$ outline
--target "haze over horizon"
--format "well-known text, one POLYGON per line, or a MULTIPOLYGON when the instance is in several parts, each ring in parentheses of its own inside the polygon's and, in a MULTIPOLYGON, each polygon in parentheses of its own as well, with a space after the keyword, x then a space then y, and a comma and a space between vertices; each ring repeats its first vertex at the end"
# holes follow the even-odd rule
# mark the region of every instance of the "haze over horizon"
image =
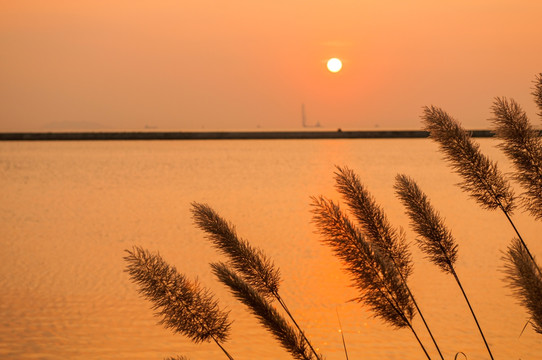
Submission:
POLYGON ((290 1, 175 1, 81 0, 76 2, 24 0, 14 2, 0 0, 0 132, 35 131, 79 125, 101 129, 139 130, 149 127, 161 130, 220 129, 226 130, 301 129, 301 105, 305 105, 308 124, 322 123, 322 129, 418 129, 423 105, 440 106, 469 128, 487 128, 491 104, 495 95, 513 98, 521 104, 533 122, 540 125, 531 93, 535 74, 542 72, 541 26, 542 0, 410 1, 290 1), (343 68, 335 74, 326 70, 326 61, 333 56, 343 60, 343 68))

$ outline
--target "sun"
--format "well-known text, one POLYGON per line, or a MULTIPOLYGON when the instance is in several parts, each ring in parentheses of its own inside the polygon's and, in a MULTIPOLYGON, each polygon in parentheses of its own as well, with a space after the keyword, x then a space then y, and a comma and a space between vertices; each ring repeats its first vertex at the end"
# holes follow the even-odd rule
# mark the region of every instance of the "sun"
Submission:
POLYGON ((342 68, 342 63, 340 59, 336 58, 332 58, 327 61, 327 67, 330 72, 335 73, 339 72, 342 68))

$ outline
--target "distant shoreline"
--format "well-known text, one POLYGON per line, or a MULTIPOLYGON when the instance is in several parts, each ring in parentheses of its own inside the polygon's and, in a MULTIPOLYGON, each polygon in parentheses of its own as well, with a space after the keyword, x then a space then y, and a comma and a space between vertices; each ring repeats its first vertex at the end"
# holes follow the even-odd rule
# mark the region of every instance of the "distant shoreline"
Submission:
MULTIPOLYGON (((403 130, 345 131, 339 130, 335 131, 237 131, 181 132, 153 132, 48 132, 34 132, 0 133, 0 141, 60 141, 111 140, 248 140, 281 139, 387 139, 414 138, 426 138, 430 135, 427 131, 415 130, 403 130)), ((473 137, 493 137, 494 133, 489 130, 468 130, 473 137)))

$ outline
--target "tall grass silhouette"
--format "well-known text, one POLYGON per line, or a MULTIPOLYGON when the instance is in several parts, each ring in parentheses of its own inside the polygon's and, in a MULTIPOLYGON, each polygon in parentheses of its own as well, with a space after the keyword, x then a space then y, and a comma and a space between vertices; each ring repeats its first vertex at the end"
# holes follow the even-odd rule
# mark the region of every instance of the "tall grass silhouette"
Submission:
POLYGON ((452 275, 456 281, 462 293, 472 315, 488 352, 493 360, 493 355, 483 332, 462 284, 457 274, 454 266, 457 260, 457 245, 451 233, 446 227, 442 218, 438 212, 433 208, 426 196, 412 178, 405 175, 399 174, 396 178, 395 188, 397 195, 405 207, 410 218, 412 227, 420 237, 416 239, 419 246, 429 259, 443 271, 452 275))
POLYGON ((194 202, 192 205, 192 212, 195 224, 207 234, 207 237, 216 248, 222 253, 228 257, 230 265, 241 274, 244 280, 258 291, 265 297, 269 299, 275 299, 285 311, 300 333, 302 338, 317 359, 321 358, 301 328, 283 299, 279 294, 280 272, 262 250, 253 247, 245 240, 238 237, 234 226, 221 217, 211 208, 207 204, 203 204, 194 202))
POLYGON ((496 98, 492 106, 493 118, 491 119, 495 127, 496 135, 503 141, 498 145, 513 163, 516 170, 514 174, 514 178, 525 190, 522 197, 524 207, 538 220, 542 219, 542 142, 540 139, 540 131, 533 128, 529 122, 526 114, 519 105, 513 99, 509 100, 505 98, 496 98))
MULTIPOLYGON (((499 169, 497 164, 484 155, 461 124, 437 106, 424 107, 422 118, 424 126, 456 173, 461 177, 460 188, 471 196, 483 209, 501 210, 517 235, 502 254, 504 279, 530 317, 528 321, 537 333, 542 334, 542 271, 511 218, 515 210, 524 209, 537 220, 542 219, 542 144, 539 131, 530 124, 526 114, 515 101, 496 97, 492 107, 494 131, 501 142, 498 146, 512 162, 515 170, 509 180, 499 169), (513 180, 525 190, 517 197, 512 189, 513 180)), ((336 188, 346 205, 348 213, 344 212, 337 203, 323 196, 313 196, 311 203, 312 220, 323 243, 331 248, 342 264, 359 296, 355 300, 370 308, 374 316, 395 329, 409 329, 427 359, 431 358, 413 323, 415 315, 419 315, 442 360, 443 356, 408 284, 413 268, 411 253, 403 230, 392 227, 385 213, 354 172, 346 167, 337 167, 335 174, 336 188)), ((234 297, 248 309, 294 359, 307 360, 323 360, 301 328, 279 292, 281 277, 280 271, 263 251, 238 236, 234 225, 224 219, 208 205, 194 202, 191 209, 195 225, 203 231, 207 239, 228 261, 209 264, 218 281, 226 286, 234 297)), ((126 251, 127 271, 132 281, 138 285, 140 293, 151 302, 161 324, 177 333, 181 333, 196 343, 214 341, 229 359, 233 359, 224 347, 231 328, 228 312, 221 310, 213 296, 196 281, 190 281, 159 256, 139 247, 126 251)), ((414 180, 407 175, 397 174, 394 187, 397 198, 404 204, 412 228, 418 235, 416 242, 426 257, 444 272, 453 276, 466 302, 491 359, 493 355, 457 272, 458 245, 440 215, 414 180)), ((542 73, 536 76, 533 96, 542 117, 542 73)), ((167 358, 173 360, 188 360, 183 356, 167 358)))
POLYGON ((412 332, 427 358, 431 359, 414 328, 412 322, 415 312, 415 307, 397 267, 391 261, 378 247, 369 241, 365 237, 342 212, 338 205, 323 197, 313 197, 313 220, 322 236, 322 241, 331 247, 336 255, 343 261, 345 268, 349 274, 355 288, 360 292, 360 296, 357 300, 366 304, 371 308, 376 316, 396 328, 409 328, 412 332))
POLYGON ((537 106, 540 111, 538 114, 541 118, 542 116, 542 73, 538 73, 536 77, 534 83, 535 84, 534 89, 532 93, 534 97, 535 102, 537 106))
POLYGON ((530 316, 530 322, 536 332, 542 334, 542 278, 539 273, 536 264, 527 253, 525 248, 517 238, 514 238, 508 248, 504 256, 505 264, 506 279, 513 290, 521 305, 525 307, 530 316))
POLYGON ((318 355, 314 355, 306 345, 306 341, 298 330, 291 327, 287 322, 271 304, 267 300, 264 296, 248 283, 233 270, 223 263, 211 264, 214 273, 221 282, 228 286, 235 297, 249 308, 250 312, 254 314, 265 328, 269 330, 282 346, 285 349, 291 354, 294 359, 305 360, 319 359, 323 357, 318 355))
POLYGON ((442 360, 443 358, 441 351, 429 327, 417 302, 408 285, 408 278, 412 272, 412 261, 410 252, 406 243, 405 235, 403 231, 398 231, 391 226, 382 208, 378 205, 373 197, 363 185, 356 174, 350 169, 346 167, 338 167, 335 176, 337 189, 345 201, 348 205, 351 212, 358 222, 371 243, 375 245, 391 262, 398 272, 400 279, 404 284, 405 288, 426 328, 442 360))
MULTIPOLYGON (((511 217, 515 206, 515 197, 508 182, 500 172, 495 164, 479 151, 479 147, 457 121, 440 109, 433 107, 425 107, 423 117, 424 123, 431 136, 439 145, 452 167, 463 179, 460 186, 474 197, 482 207, 490 209, 500 209, 506 217, 518 237, 513 240, 506 257, 507 279, 517 295, 521 293, 523 299, 531 296, 540 282, 527 279, 521 282, 512 280, 528 276, 521 267, 521 263, 513 260, 518 258, 510 253, 517 243, 521 244, 524 254, 528 257, 538 276, 542 279, 542 272, 530 250, 511 217), (531 288, 527 289, 525 284, 530 284, 531 288)), ((497 97, 492 107, 494 116, 492 120, 496 134, 502 141, 499 146, 511 160, 517 169, 512 176, 525 190, 520 200, 525 207, 536 219, 540 219, 542 200, 542 185, 540 173, 542 151, 539 131, 534 130, 529 123, 526 115, 515 101, 497 97)), ((533 94, 538 108, 542 110, 542 73, 536 76, 533 94)))
POLYGON ((233 359, 222 345, 228 339, 231 323, 228 318, 228 313, 221 310, 218 305, 218 301, 214 299, 209 290, 202 288, 198 282, 188 280, 184 275, 177 272, 176 268, 166 263, 159 254, 153 254, 146 250, 135 246, 132 250, 126 250, 127 254, 124 259, 127 263, 126 270, 132 279, 139 287, 139 292, 154 304, 153 308, 156 312, 156 316, 161 317, 160 323, 174 332, 183 334, 196 343, 214 341, 229 359, 233 359))

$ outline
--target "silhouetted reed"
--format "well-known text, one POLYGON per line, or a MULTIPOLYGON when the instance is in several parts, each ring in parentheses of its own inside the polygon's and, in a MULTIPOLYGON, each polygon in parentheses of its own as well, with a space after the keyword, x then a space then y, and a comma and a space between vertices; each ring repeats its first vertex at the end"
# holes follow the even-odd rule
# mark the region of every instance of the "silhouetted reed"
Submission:
MULTIPOLYGON (((478 202, 484 208, 493 210, 499 208, 506 217, 530 257, 534 260, 532 255, 511 217, 515 206, 514 202, 515 198, 509 183, 498 169, 496 164, 483 155, 479 149, 479 145, 473 142, 468 133, 452 118, 442 110, 434 107, 426 107, 423 115, 426 130, 430 131, 431 138, 438 142, 447 160, 451 163, 452 167, 464 180, 458 185, 465 191, 469 192, 478 202)), ((507 122, 513 122, 519 119, 509 120, 507 122)))
POLYGON ((243 275, 243 278, 266 297, 274 297, 278 292, 279 285, 281 280, 279 269, 275 267, 272 261, 259 249, 252 246, 245 240, 238 237, 234 225, 229 223, 221 217, 212 209, 208 205, 194 202, 192 205, 192 212, 194 221, 197 226, 207 234, 207 237, 217 249, 229 258, 229 262, 233 268, 243 275))
POLYGON ((218 305, 218 301, 214 299, 209 290, 202 288, 197 281, 190 281, 183 275, 177 272, 176 268, 166 263, 159 254, 153 254, 146 250, 135 246, 132 250, 126 250, 128 255, 123 258, 128 264, 126 270, 129 274, 132 281, 139 286, 139 292, 154 304, 152 309, 156 311, 155 315, 161 318, 160 324, 176 333, 180 333, 191 339, 194 343, 207 342, 212 340, 219 346, 229 359, 233 359, 222 345, 228 338, 231 323, 228 319, 228 313, 221 310, 218 305))
MULTIPOLYGON (((458 174, 464 179, 460 186, 474 197, 482 207, 489 209, 500 208, 514 230, 520 242, 539 273, 542 277, 542 272, 534 260, 532 254, 511 218, 515 206, 514 202, 515 198, 509 184, 493 162, 480 152, 479 145, 474 143, 467 132, 452 118, 442 110, 434 107, 425 107, 423 119, 432 139, 438 142, 447 159, 458 174)), ((509 102, 503 99, 497 99, 493 106, 495 118, 493 120, 497 127, 497 134, 501 136, 504 141, 501 147, 516 165, 517 171, 515 177, 527 190, 526 202, 530 211, 538 213, 537 207, 542 203, 542 199, 536 194, 542 194, 539 181, 540 151, 540 141, 535 138, 526 116, 515 102, 509 102)), ((536 101, 539 101, 541 83, 542 79, 538 76, 534 93, 536 101)))
POLYGON ((356 174, 350 169, 346 167, 338 167, 335 173, 336 187, 349 207, 350 211, 358 221, 365 235, 369 241, 378 247, 383 255, 388 257, 393 265, 397 268, 400 278, 404 284, 406 289, 442 360, 443 358, 440 349, 407 282, 408 278, 412 272, 412 264, 411 255, 407 245, 405 235, 403 231, 398 231, 391 226, 383 210, 376 202, 372 196, 363 185, 356 174))
POLYGON ((513 290, 521 305, 526 308, 531 317, 530 321, 535 331, 542 334, 542 277, 540 274, 535 260, 531 259, 522 243, 516 238, 514 238, 508 248, 504 257, 505 265, 506 279, 513 290))
POLYGON ((399 232, 391 226, 382 208, 377 205, 373 197, 361 183, 357 175, 350 169, 346 167, 341 168, 337 166, 337 171, 335 172, 336 188, 343 197, 351 212, 358 221, 365 234, 383 253, 387 255, 397 268, 402 277, 406 281, 412 272, 412 261, 410 252, 403 232, 399 232))
MULTIPOLYGON (((355 300, 366 304, 377 318, 397 329, 410 329, 427 358, 431 358, 413 326, 414 315, 418 312, 440 356, 444 359, 407 283, 413 269, 411 255, 403 232, 392 227, 383 211, 352 170, 338 166, 335 174, 336 186, 357 223, 353 223, 337 204, 321 196, 312 198, 313 221, 322 237, 322 242, 330 247, 342 263, 359 295, 355 300)), ((511 219, 516 199, 508 182, 492 161, 483 154, 460 124, 441 109, 432 106, 424 108, 423 120, 425 128, 437 143, 454 170, 462 179, 460 186, 484 208, 503 212, 517 234, 504 256, 506 279, 516 296, 529 313, 535 331, 542 334, 542 272, 511 219)), ((193 203, 191 209, 195 223, 219 251, 228 257, 228 263, 211 263, 212 271, 249 310, 294 358, 303 360, 322 359, 308 340, 279 294, 280 272, 264 252, 238 237, 234 226, 222 218, 206 204, 193 203), (295 326, 291 325, 272 304, 273 299, 278 302, 295 326)), ((213 340, 228 357, 232 358, 221 344, 228 338, 230 323, 227 313, 219 309, 217 301, 196 282, 189 281, 159 256, 135 246, 124 259, 128 262, 127 271, 143 296, 150 300, 162 325, 186 336, 196 343, 213 340)), ((504 142, 499 146, 512 160, 516 168, 515 178, 526 190, 522 197, 528 211, 538 219, 542 219, 542 142, 517 103, 497 97, 492 107, 497 134, 504 142)), ((419 236, 416 240, 426 257, 443 271, 455 277, 492 360, 492 353, 455 269, 458 253, 458 246, 439 213, 435 210, 414 180, 404 175, 397 175, 394 188, 398 197, 404 204, 412 227, 419 236)), ((533 94, 542 117, 542 73, 537 76, 533 94)), ((182 355, 165 360, 189 360, 182 355)), ((346 346, 342 337, 347 360, 346 346)))
POLYGON ((534 83, 535 83, 534 89, 532 94, 533 94, 535 102, 537 106, 540 111, 538 114, 541 118, 542 116, 542 73, 538 73, 540 74, 536 75, 534 83))
POLYGON ((505 98, 496 98, 493 104, 492 109, 494 116, 492 121, 495 126, 496 135, 503 140, 498 146, 508 157, 514 164, 516 171, 513 176, 525 190, 522 197, 522 201, 526 209, 538 220, 542 219, 542 143, 540 139, 540 131, 533 128, 530 123, 525 112, 521 108, 514 100, 508 100, 505 98))
POLYGON ((514 202, 515 198, 508 182, 497 168, 497 164, 481 153, 479 145, 473 142, 468 132, 463 129, 458 122, 441 109, 432 106, 424 108, 423 122, 426 130, 430 132, 430 137, 439 144, 441 150, 452 167, 464 180, 458 185, 473 197, 484 208, 492 210, 500 208, 507 214, 511 214, 515 207, 514 202))
POLYGON ((394 187, 398 197, 406 208, 406 212, 410 218, 410 223, 415 232, 421 236, 415 239, 419 247, 426 255, 426 257, 445 272, 452 274, 454 273, 454 265, 457 259, 457 246, 450 231, 446 227, 443 220, 440 215, 431 205, 427 197, 421 190, 414 180, 406 175, 398 174, 396 180, 394 187))
MULTIPOLYGON (((272 305, 268 302, 264 296, 241 277, 233 270, 223 263, 210 264, 214 273, 221 282, 228 286, 235 297, 249 308, 250 312, 254 314, 259 320, 262 325, 269 330, 280 343, 295 359, 304 360, 308 360, 315 359, 299 331, 291 327, 287 322, 272 305)), ((323 359, 320 355, 316 359, 323 359)))
POLYGON ((421 250, 425 253, 427 258, 440 268, 446 273, 453 275, 465 299, 490 356, 493 359, 492 353, 476 316, 455 269, 454 265, 457 259, 457 246, 450 231, 445 226, 444 221, 440 215, 431 205, 425 193, 424 194, 413 179, 404 175, 397 175, 394 187, 399 198, 405 207, 412 227, 419 236, 416 240, 421 250))
POLYGON ((398 270, 387 256, 382 253, 380 248, 366 239, 362 232, 351 223, 347 216, 343 214, 338 205, 320 196, 312 198, 313 221, 317 227, 324 243, 332 248, 337 257, 341 259, 356 289, 360 292, 360 297, 355 300, 364 303, 371 308, 375 316, 396 328, 403 328, 408 327, 413 333, 426 356, 430 358, 412 325, 412 320, 415 313, 414 305, 405 284, 402 280, 398 270))
POLYGON ((280 272, 267 257, 262 250, 253 247, 245 240, 238 237, 234 225, 229 223, 221 217, 212 209, 208 205, 194 202, 192 205, 192 212, 195 223, 199 228, 206 232, 207 237, 218 250, 228 257, 230 265, 241 274, 244 280, 264 296, 269 299, 273 298, 277 300, 299 331, 316 358, 320 356, 316 351, 313 346, 304 333, 278 291, 280 282, 280 272))

